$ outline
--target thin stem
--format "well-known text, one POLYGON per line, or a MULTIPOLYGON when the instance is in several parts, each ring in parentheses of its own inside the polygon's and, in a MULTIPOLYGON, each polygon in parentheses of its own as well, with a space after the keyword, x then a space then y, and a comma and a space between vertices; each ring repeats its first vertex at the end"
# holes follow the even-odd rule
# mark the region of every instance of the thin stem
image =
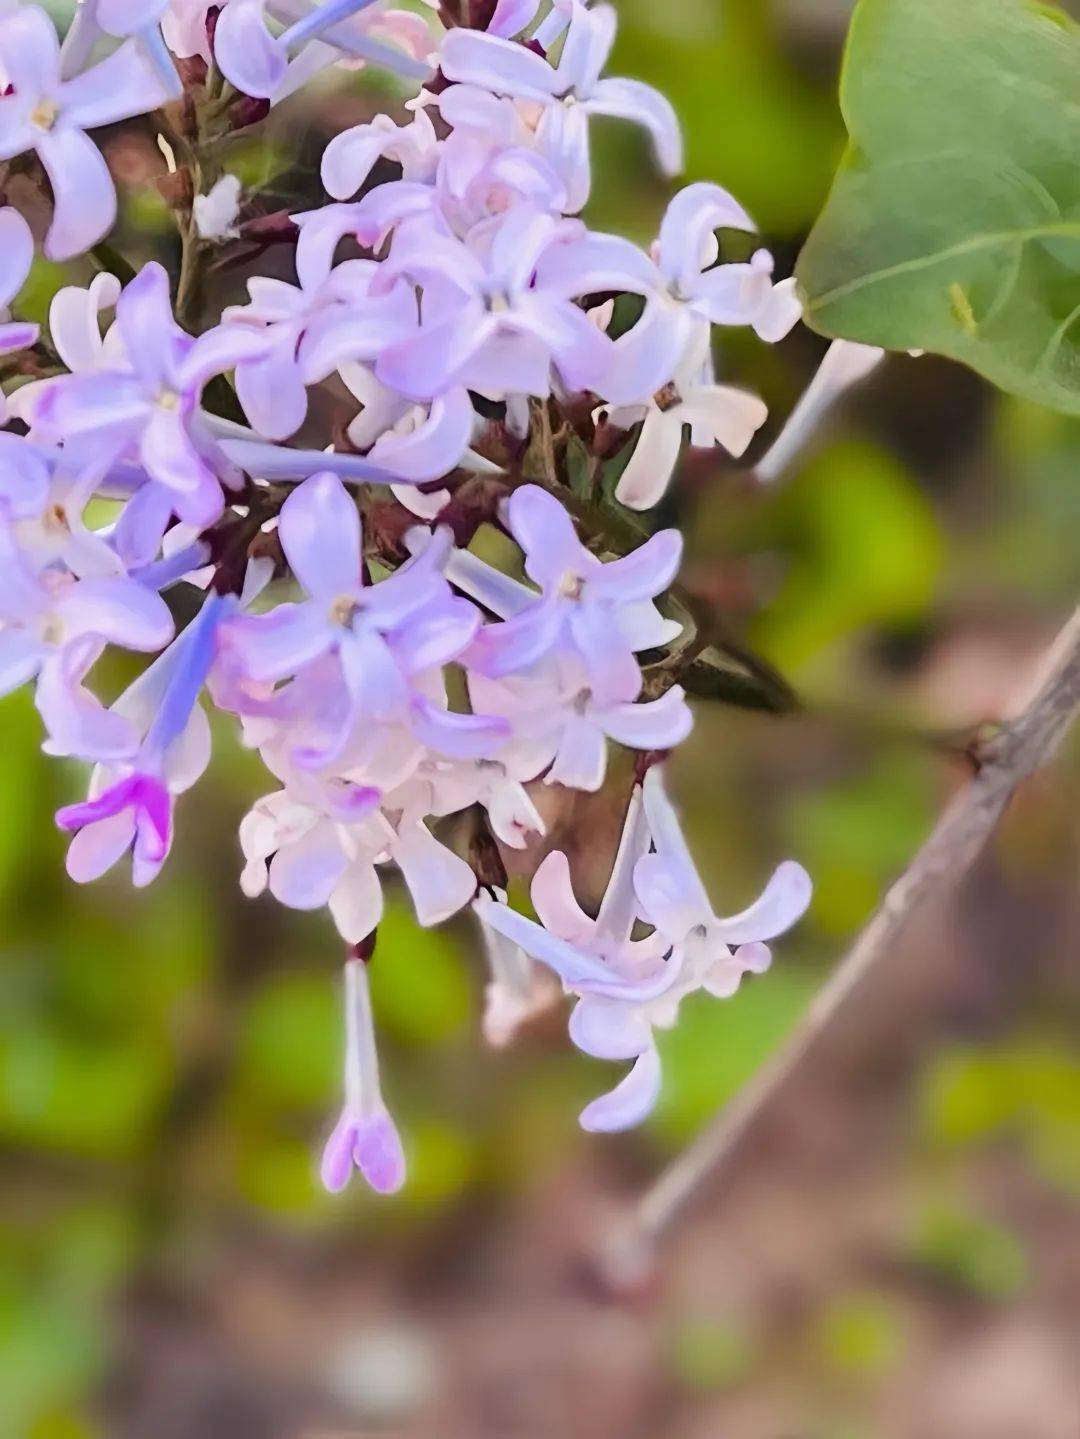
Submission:
POLYGON ((177 214, 177 222, 180 233, 181 249, 181 259, 176 298, 175 312, 178 323, 185 328, 190 329, 198 307, 202 280, 200 263, 203 250, 203 245, 198 233, 193 209, 184 218, 177 214))
POLYGON ((710 1191, 742 1141, 824 1035, 867 976, 885 960, 917 911, 929 900, 946 894, 968 871, 989 840, 1016 789, 1051 759, 1080 710, 1080 607, 1044 657, 1039 683, 1027 705, 1003 724, 973 753, 978 771, 950 802, 925 844, 893 887, 786 1043, 704 1132, 665 1170, 643 1196, 616 1245, 601 1260, 602 1274, 616 1289, 649 1266, 661 1242, 670 1235, 691 1206, 710 1191))

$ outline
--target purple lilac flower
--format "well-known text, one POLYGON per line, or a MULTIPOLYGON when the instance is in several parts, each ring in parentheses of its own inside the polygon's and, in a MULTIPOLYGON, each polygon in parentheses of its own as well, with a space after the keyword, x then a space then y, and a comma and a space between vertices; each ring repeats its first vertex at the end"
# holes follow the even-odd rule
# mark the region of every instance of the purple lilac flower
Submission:
MULTIPOLYGON (((513 911, 440 836, 437 821, 475 809, 506 848, 525 852, 546 831, 538 781, 591 792, 604 785, 610 744, 666 751, 686 738, 692 718, 681 686, 643 701, 642 653, 671 643, 681 630, 656 607, 680 565, 681 538, 667 529, 609 562, 583 544, 561 500, 536 484, 516 488, 497 516, 523 552, 525 584, 455 547, 449 528, 416 527, 404 540, 412 556, 390 572, 366 553, 359 511, 344 482, 379 483, 428 523, 461 493, 460 475, 497 469, 471 448, 495 405, 508 434, 525 439, 533 400, 587 395, 610 424, 638 434, 616 494, 628 506, 651 508, 667 486, 685 439, 742 454, 766 414, 759 400, 715 381, 712 327, 739 324, 775 341, 799 316, 791 281, 775 284, 765 250, 743 265, 720 264, 717 228, 753 229, 747 213, 718 185, 692 184, 673 199, 651 252, 573 219, 590 194, 589 119, 608 114, 643 124, 669 174, 682 164, 678 122, 668 102, 644 84, 600 76, 614 38, 615 9, 578 0, 497 0, 486 32, 454 28, 434 55, 425 19, 369 0, 85 0, 62 46, 42 9, 0 3, 0 160, 34 148, 53 182, 57 205, 45 252, 59 258, 93 246, 116 215, 112 180, 85 130, 153 108, 178 89, 170 54, 202 57, 248 94, 278 101, 328 65, 376 63, 421 79, 441 60, 440 94, 422 89, 404 126, 382 116, 333 138, 322 159, 323 183, 339 202, 297 216, 296 284, 255 275, 247 301, 198 338, 176 325, 165 271, 151 263, 124 290, 111 275, 60 290, 50 309, 51 342, 70 373, 21 386, 8 409, 30 432, 0 434, 0 691, 33 679, 50 751, 94 762, 87 799, 58 812, 73 879, 94 880, 127 854, 136 886, 156 877, 172 845, 174 801, 207 769, 211 736, 200 693, 232 713, 280 788, 256 802, 241 824, 242 889, 303 911, 326 908, 346 944, 366 943, 382 917, 384 872, 399 874, 421 925, 436 925, 473 903, 491 970, 483 1029, 502 1044, 561 987, 574 998, 570 1037, 587 1054, 631 1065, 620 1084, 582 1111, 586 1129, 625 1129, 651 1110, 662 1082, 654 1030, 674 1023, 682 998, 699 989, 723 998, 770 963, 769 941, 798 919, 810 897, 802 867, 782 864, 755 905, 728 920, 713 913, 655 766, 633 793, 606 893, 595 919, 579 907, 565 855, 549 853, 532 880, 537 923, 513 911), (240 596, 222 595, 221 540, 255 513, 249 497, 296 483, 273 525, 301 600, 278 603, 273 557, 248 558, 240 596), (308 389, 341 380, 359 405, 341 449, 282 444, 308 419, 308 389), (108 644, 160 654, 108 710, 83 683, 108 644), (176 638, 160 590, 181 582, 208 591, 195 618, 176 638), (230 371, 250 428, 201 407, 207 382, 230 371), (641 317, 616 339, 609 336, 617 295, 639 299, 641 317), (100 529, 87 521, 98 495, 122 506, 100 529), (471 713, 451 709, 452 670, 459 669, 471 713), (370 185, 379 160, 399 164, 401 179, 370 185), (373 257, 334 262, 348 236, 373 257), (109 35, 123 42, 99 65, 90 61, 109 35)), ((393 1192, 405 1179, 401 1142, 381 1096, 366 967, 355 957, 346 966, 345 1106, 322 1159, 326 1187, 339 1191, 357 1166, 375 1190, 393 1192)), ((37 337, 5 315, 33 260, 31 232, 14 210, 0 209, 0 354, 37 337)), ((787 454, 838 388, 870 360, 834 350, 778 448, 787 454)), ((195 204, 203 239, 235 235, 235 176, 195 204)))
POLYGON ((170 613, 161 598, 134 581, 118 577, 80 579, 53 568, 34 573, 18 546, 11 514, 0 516, 0 692, 6 693, 37 677, 36 703, 50 735, 45 748, 51 753, 99 759, 130 755, 136 740, 130 722, 104 708, 82 683, 108 642, 140 652, 155 651, 170 640, 173 627, 170 613))
MULTIPOLYGON (((0 356, 35 344, 39 331, 37 325, 11 321, 5 318, 6 307, 14 300, 29 274, 33 258, 33 239, 27 223, 17 211, 9 207, 0 209, 0 356)), ((0 410, 0 422, 4 416, 0 410)))
POLYGON ((507 505, 505 522, 524 553, 526 575, 541 588, 540 596, 485 573, 487 567, 454 560, 453 579, 487 607, 511 615, 504 624, 483 629, 470 653, 470 664, 493 679, 519 671, 567 648, 583 663, 589 696, 603 706, 633 702, 641 690, 641 675, 635 653, 669 642, 680 628, 661 619, 651 601, 671 585, 679 566, 683 545, 677 530, 658 531, 628 556, 604 564, 580 542, 569 515, 558 501, 536 485, 517 488, 507 505))
POLYGON ((345 706, 335 739, 311 761, 325 764, 343 748, 361 716, 377 719, 404 718, 428 743, 461 756, 486 752, 506 728, 501 721, 451 714, 426 697, 414 682, 418 675, 456 660, 474 639, 481 618, 471 603, 454 597, 440 569, 449 541, 443 537, 388 578, 373 585, 365 584, 362 565, 362 536, 358 510, 335 475, 325 474, 311 477, 289 497, 282 509, 278 533, 290 567, 311 598, 299 605, 280 605, 268 615, 238 618, 229 626, 229 640, 247 674, 256 681, 274 682, 295 674, 329 654, 335 656, 345 706))
POLYGON ((323 1185, 333 1194, 345 1188, 355 1166, 374 1191, 385 1194, 397 1191, 405 1180, 405 1161, 400 1138, 382 1098, 370 996, 365 961, 353 958, 345 966, 346 1051, 344 1076, 345 1102, 339 1121, 325 1147, 321 1171, 323 1185))
POLYGON ((368 260, 350 260, 331 269, 332 251, 318 242, 315 230, 301 230, 296 256, 299 287, 274 277, 253 277, 248 283, 250 298, 248 305, 227 307, 222 317, 223 328, 263 338, 262 348, 240 358, 236 367, 236 391, 251 424, 267 439, 282 440, 299 428, 307 413, 307 387, 325 379, 343 364, 375 358, 387 344, 416 329, 416 301, 406 284, 396 285, 374 296, 369 292, 380 267, 368 260))
POLYGON ((172 314, 167 273, 152 261, 126 286, 116 303, 116 332, 124 357, 115 367, 61 377, 44 388, 29 414, 35 432, 69 441, 91 441, 101 464, 128 458, 139 461, 155 489, 144 498, 147 522, 156 545, 172 513, 202 529, 220 516, 224 505, 220 475, 230 473, 222 453, 216 448, 198 406, 206 382, 260 350, 264 341, 246 328, 219 326, 194 339, 177 325, 172 314))
POLYGON ((424 57, 429 46, 419 17, 380 8, 377 0, 330 0, 311 6, 275 37, 267 27, 266 11, 295 14, 295 7, 271 5, 268 0, 231 0, 219 16, 214 39, 215 57, 226 77, 245 94, 278 101, 312 75, 340 58, 371 61, 398 74, 418 79, 426 78, 431 68, 424 57), (290 51, 303 47, 299 56, 290 63, 290 51))
POLYGON ((573 224, 521 206, 510 211, 490 233, 482 255, 454 238, 414 227, 399 234, 382 272, 388 281, 401 275, 424 288, 423 322, 416 334, 384 349, 376 363, 376 375, 385 385, 415 400, 428 400, 457 383, 497 400, 514 393, 539 396, 550 394, 553 366, 568 389, 600 388, 611 344, 576 306, 557 291, 547 293, 535 277, 538 264, 547 247, 557 243, 573 224))
POLYGON ((608 886, 595 920, 577 905, 565 855, 557 851, 547 857, 534 876, 530 894, 539 924, 484 896, 474 906, 481 920, 555 972, 567 990, 578 997, 570 1022, 570 1037, 580 1049, 596 1058, 633 1061, 631 1071, 611 1092, 587 1105, 579 1118, 584 1129, 612 1132, 634 1126, 647 1116, 655 1104, 660 1088, 660 1061, 645 1007, 655 992, 665 984, 668 971, 667 943, 658 932, 638 941, 630 938, 638 912, 633 887, 633 867, 647 842, 640 792, 635 788, 608 886))
POLYGON ((93 776, 88 800, 61 808, 55 818, 60 829, 76 832, 66 858, 68 873, 79 883, 95 880, 130 850, 134 885, 141 888, 156 878, 171 848, 173 797, 191 787, 205 770, 210 758, 209 725, 197 701, 215 657, 218 627, 236 605, 233 597, 211 595, 195 619, 116 704, 114 711, 144 735, 135 756, 121 764, 100 767, 93 776))
POLYGON ((123 563, 105 535, 86 526, 84 512, 98 481, 98 474, 62 449, 39 447, 27 439, 10 433, 0 433, 0 500, 6 504, 18 550, 33 572, 41 573, 50 567, 69 571, 79 578, 117 576, 124 573, 123 563))
POLYGON ((667 98, 641 81, 600 77, 615 39, 616 13, 610 5, 599 5, 590 10, 580 3, 573 8, 558 66, 516 42, 492 34, 453 28, 442 41, 441 66, 446 78, 542 106, 537 135, 538 145, 567 181, 571 214, 582 208, 591 188, 588 128, 590 116, 601 115, 632 120, 648 129, 660 167, 670 176, 680 172, 684 160, 678 120, 667 98))
POLYGON ((671 945, 680 947, 685 957, 680 984, 667 994, 670 1002, 691 988, 701 987, 720 999, 734 994, 744 972, 762 973, 771 961, 766 942, 786 932, 803 916, 810 902, 812 887, 808 873, 792 860, 780 865, 757 901, 739 915, 719 919, 713 911, 690 854, 676 814, 666 794, 661 769, 655 766, 647 775, 643 786, 645 811, 655 852, 640 857, 634 872, 634 885, 644 916, 671 945))
POLYGON ((71 80, 62 77, 59 44, 53 23, 41 8, 29 4, 0 17, 0 69, 8 82, 9 92, 0 97, 0 160, 8 160, 31 149, 37 152, 52 185, 55 209, 43 251, 52 260, 65 260, 90 248, 111 229, 116 217, 116 197, 110 173, 97 147, 87 138, 85 131, 151 111, 168 100, 169 92, 134 40, 125 41, 115 52, 71 80))

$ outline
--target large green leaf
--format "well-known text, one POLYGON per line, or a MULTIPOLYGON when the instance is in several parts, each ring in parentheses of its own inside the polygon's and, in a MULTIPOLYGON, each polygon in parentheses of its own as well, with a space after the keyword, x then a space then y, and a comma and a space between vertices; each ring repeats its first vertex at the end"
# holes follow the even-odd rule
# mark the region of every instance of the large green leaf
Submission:
POLYGON ((927 349, 963 361, 1005 389, 1068 412, 1080 413, 1080 28, 1060 10, 1031 0, 860 0, 852 23, 840 95, 851 142, 828 202, 800 257, 798 272, 810 325, 826 334, 900 349, 927 349))

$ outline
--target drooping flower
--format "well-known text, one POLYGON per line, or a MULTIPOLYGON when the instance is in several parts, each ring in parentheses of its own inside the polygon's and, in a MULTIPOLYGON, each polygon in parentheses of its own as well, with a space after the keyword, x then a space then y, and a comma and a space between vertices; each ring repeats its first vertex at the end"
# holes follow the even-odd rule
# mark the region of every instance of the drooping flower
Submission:
POLYGON ((582 911, 574 895, 566 855, 556 850, 545 859, 534 876, 530 894, 539 924, 484 895, 474 905, 482 921, 552 970, 577 1000, 570 1022, 570 1037, 584 1052, 601 1059, 633 1061, 631 1070, 612 1091, 587 1105, 579 1118, 584 1129, 612 1132, 634 1126, 649 1114, 659 1094, 661 1074, 659 1058, 645 1006, 653 993, 667 982, 667 943, 657 932, 643 939, 631 939, 637 912, 632 870, 647 841, 639 789, 634 791, 607 889, 595 920, 582 911))
POLYGON ((722 919, 714 913, 692 859, 677 816, 667 796, 660 767, 651 768, 643 784, 644 808, 655 852, 640 857, 634 872, 634 884, 643 915, 671 945, 679 947, 684 957, 681 977, 664 998, 669 1006, 691 988, 702 987, 718 998, 728 998, 737 990, 743 972, 761 973, 771 963, 767 942, 788 931, 806 912, 812 893, 810 877, 802 866, 790 860, 780 865, 757 901, 742 913, 722 919))
POLYGON ((330 1192, 337 1193, 346 1188, 354 1166, 376 1193, 389 1194, 401 1188, 405 1178, 405 1160, 400 1138, 382 1098, 369 987, 364 959, 350 959, 345 966, 346 1048, 344 1074, 345 1102, 341 1115, 324 1151, 321 1170, 322 1183, 330 1192))
POLYGON ((756 466, 754 472, 759 480, 769 482, 775 480, 789 467, 832 406, 849 389, 868 376, 883 361, 885 350, 840 339, 832 343, 809 385, 785 423, 783 430, 756 466))
POLYGON ((653 1030, 674 1024, 682 999, 700 989, 718 998, 731 998, 745 973, 762 973, 769 965, 770 953, 765 942, 788 930, 807 909, 811 885, 804 869, 791 862, 780 866, 761 898, 742 914, 722 921, 713 913, 688 854, 677 819, 665 795, 659 769, 653 767, 646 777, 644 794, 635 786, 608 886, 595 920, 582 911, 574 894, 568 862, 562 852, 551 853, 535 873, 531 893, 539 924, 484 895, 474 905, 485 924, 555 972, 577 1001, 570 1020, 570 1037, 580 1049, 596 1058, 633 1061, 631 1070, 613 1091, 588 1105, 580 1117, 583 1128, 608 1131, 633 1127, 649 1114, 660 1092, 661 1066, 653 1030), (637 920, 653 925, 652 933, 640 940, 631 938, 637 920))

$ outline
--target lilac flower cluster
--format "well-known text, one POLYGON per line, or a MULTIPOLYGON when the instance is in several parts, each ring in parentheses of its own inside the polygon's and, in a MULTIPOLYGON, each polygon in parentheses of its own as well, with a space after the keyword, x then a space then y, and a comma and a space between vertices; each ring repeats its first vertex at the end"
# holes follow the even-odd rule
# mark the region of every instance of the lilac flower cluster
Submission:
MULTIPOLYGON (((684 440, 742 455, 766 416, 759 399, 715 380, 713 327, 750 326, 767 343, 782 338, 800 316, 791 280, 774 283, 769 253, 721 264, 717 229, 754 230, 748 214, 717 184, 695 183, 677 193, 648 252, 577 218, 590 194, 590 120, 610 115, 643 127, 666 175, 681 168, 680 128, 668 102, 645 84, 602 74, 615 34, 615 9, 578 0, 501 0, 441 36, 419 15, 357 0, 84 0, 62 45, 46 12, 31 4, 0 3, 0 160, 36 151, 54 196, 44 253, 60 261, 96 246, 117 215, 112 178, 88 130, 165 106, 183 93, 174 58, 197 57, 243 94, 276 104, 326 66, 376 64, 424 82, 403 125, 383 115, 334 137, 321 160, 329 204, 296 216, 295 283, 263 276, 195 337, 176 320, 167 271, 152 261, 123 285, 109 273, 55 295, 46 336, 0 313, 0 365, 13 357, 0 441, 0 690, 33 682, 48 752, 92 765, 87 799, 59 811, 72 878, 88 882, 129 856, 135 885, 152 882, 171 850, 175 801, 204 774, 212 746, 203 697, 236 719, 277 785, 241 821, 242 889, 302 911, 326 908, 348 947, 345 1108, 324 1155, 324 1183, 338 1190, 357 1166, 376 1190, 394 1190, 405 1176, 401 1144, 381 1096, 366 972, 390 870, 400 874, 422 926, 473 908, 491 968, 485 1033, 507 1041, 543 996, 542 972, 575 998, 570 1037, 587 1054, 633 1064, 626 1078, 581 1115, 587 1129, 622 1129, 648 1114, 661 1083, 654 1029, 674 1023, 682 997, 700 989, 722 999, 769 964, 768 942, 797 920, 809 901, 809 879, 796 863, 782 865, 755 906, 733 919, 718 919, 697 877, 655 760, 685 739, 693 721, 682 687, 647 688, 642 657, 677 645, 682 625, 661 602, 680 568, 680 534, 661 529, 627 552, 576 525, 558 477, 491 458, 490 431, 516 456, 539 445, 560 407, 625 435, 630 453, 609 504, 647 511, 665 494, 684 440), (595 919, 577 905, 565 855, 549 852, 532 879, 533 921, 509 906, 499 854, 543 845, 542 787, 601 790, 612 744, 639 752, 638 774, 606 895, 595 919), (105 706, 87 683, 107 647, 155 656, 127 691, 105 706), (305 448, 292 440, 318 423, 312 396, 328 387, 355 397, 346 435, 305 448), (516 575, 482 558, 464 495, 487 497, 481 520, 502 530, 520 555, 516 575), (494 864, 465 860, 438 822, 467 814, 487 837, 494 864), (177 632, 169 593, 200 596, 195 617, 177 632), (378 161, 399 166, 400 178, 371 182, 378 161)), ((0 305, 15 302, 34 255, 26 220, 0 208, 0 305)), ((230 177, 191 211, 217 244, 234 235, 240 185, 230 177)))

